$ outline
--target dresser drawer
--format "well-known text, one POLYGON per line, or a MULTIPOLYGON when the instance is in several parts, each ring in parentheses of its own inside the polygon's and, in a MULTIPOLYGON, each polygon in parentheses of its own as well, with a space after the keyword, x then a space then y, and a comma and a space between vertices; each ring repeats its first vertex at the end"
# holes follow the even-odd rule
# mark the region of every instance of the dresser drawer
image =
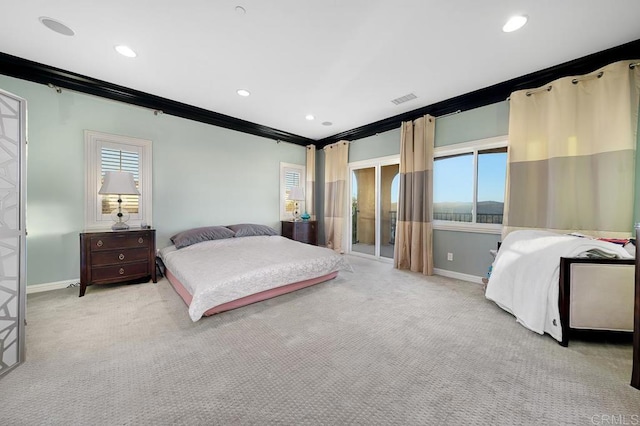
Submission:
POLYGON ((282 236, 304 243, 315 245, 317 245, 317 221, 282 221, 282 236))
POLYGON ((144 262, 130 263, 119 265, 115 265, 92 268, 91 272, 92 276, 92 281, 98 282, 99 281, 115 280, 119 281, 146 275, 150 275, 149 266, 149 262, 145 261, 144 262))
POLYGON ((125 235, 116 235, 116 234, 105 236, 92 236, 90 239, 90 247, 91 251, 95 251, 125 248, 145 247, 148 248, 151 240, 150 234, 134 234, 122 233, 125 235))
POLYGON ((149 250, 145 246, 140 248, 129 249, 107 250, 99 251, 93 254, 92 259, 92 265, 97 266, 117 264, 128 263, 138 261, 147 261, 149 256, 149 250))
POLYGON ((315 235, 315 230, 310 227, 312 226, 301 226, 295 229, 295 236, 296 240, 303 242, 307 242, 307 243, 311 241, 313 235, 315 235))

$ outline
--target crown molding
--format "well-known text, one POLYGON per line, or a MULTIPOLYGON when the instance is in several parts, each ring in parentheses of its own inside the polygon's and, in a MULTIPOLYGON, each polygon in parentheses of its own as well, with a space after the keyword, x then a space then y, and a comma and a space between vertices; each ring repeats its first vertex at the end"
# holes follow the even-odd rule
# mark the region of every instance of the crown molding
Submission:
POLYGON ((51 84, 58 87, 156 110, 162 111, 162 113, 263 137, 273 140, 288 142, 303 146, 314 144, 314 140, 276 129, 168 99, 68 71, 21 58, 0 52, 0 74, 47 85, 51 84))
POLYGON ((476 108, 506 100, 513 91, 538 87, 562 77, 589 73, 610 63, 622 60, 631 60, 640 58, 640 39, 619 46, 573 60, 510 80, 439 102, 414 110, 378 121, 319 140, 315 143, 318 149, 341 140, 357 140, 400 127, 402 121, 414 120, 429 113, 435 117, 476 108))

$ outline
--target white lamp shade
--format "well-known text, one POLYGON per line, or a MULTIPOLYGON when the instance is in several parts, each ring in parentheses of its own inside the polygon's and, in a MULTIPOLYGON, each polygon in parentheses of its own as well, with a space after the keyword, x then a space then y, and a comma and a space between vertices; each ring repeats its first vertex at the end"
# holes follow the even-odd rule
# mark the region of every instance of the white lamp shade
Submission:
POLYGON ((290 191, 288 199, 290 200, 297 201, 301 201, 305 200, 304 192, 303 188, 299 186, 295 186, 290 189, 290 191))
POLYGON ((104 181, 98 193, 101 194, 135 195, 140 195, 140 193, 136 187, 133 175, 132 173, 119 171, 107 171, 105 174, 104 181))

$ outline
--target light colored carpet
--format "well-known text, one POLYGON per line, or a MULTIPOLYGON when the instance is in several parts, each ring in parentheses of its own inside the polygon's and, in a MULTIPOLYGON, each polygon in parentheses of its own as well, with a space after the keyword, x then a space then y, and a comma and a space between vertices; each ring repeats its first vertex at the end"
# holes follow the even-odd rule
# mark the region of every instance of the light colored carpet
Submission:
POLYGON ((85 297, 77 298, 77 288, 33 294, 28 297, 27 362, 0 381, 0 425, 143 425, 280 424, 284 425, 547 424, 594 424, 612 416, 630 421, 640 414, 640 392, 630 387, 631 344, 576 341, 564 349, 548 336, 539 336, 518 325, 512 317, 484 298, 480 285, 439 277, 427 277, 414 273, 395 270, 388 264, 350 256, 355 273, 343 272, 333 281, 192 323, 183 302, 165 280, 154 284, 90 287, 85 297))

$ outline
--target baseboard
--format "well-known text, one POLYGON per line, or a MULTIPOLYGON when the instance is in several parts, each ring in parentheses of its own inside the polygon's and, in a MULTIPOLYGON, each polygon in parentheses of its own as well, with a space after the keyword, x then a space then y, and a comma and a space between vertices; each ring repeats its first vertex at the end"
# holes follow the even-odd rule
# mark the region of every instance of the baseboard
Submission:
POLYGON ((434 268, 434 274, 443 276, 447 277, 475 283, 482 284, 482 277, 456 272, 438 268, 434 268))
POLYGON ((26 290, 27 295, 28 294, 48 291, 66 288, 71 286, 75 286, 79 285, 79 279, 73 279, 71 280, 67 280, 55 282, 38 284, 32 285, 27 285, 26 290))

